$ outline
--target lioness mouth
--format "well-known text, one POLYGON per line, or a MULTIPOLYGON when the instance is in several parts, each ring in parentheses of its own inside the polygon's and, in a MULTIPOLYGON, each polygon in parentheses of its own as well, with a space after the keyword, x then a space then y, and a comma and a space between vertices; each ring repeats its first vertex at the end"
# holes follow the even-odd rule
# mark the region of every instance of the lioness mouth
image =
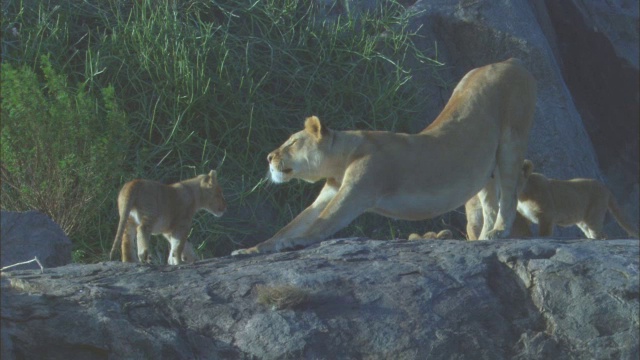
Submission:
POLYGON ((282 170, 283 173, 288 174, 292 172, 292 170, 293 169, 290 168, 282 170))

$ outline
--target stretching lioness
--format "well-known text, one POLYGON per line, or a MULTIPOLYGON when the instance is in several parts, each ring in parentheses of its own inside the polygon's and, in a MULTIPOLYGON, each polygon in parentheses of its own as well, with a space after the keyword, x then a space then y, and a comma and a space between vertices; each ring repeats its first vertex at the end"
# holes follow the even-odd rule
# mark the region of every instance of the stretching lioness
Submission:
POLYGON ((116 235, 110 254, 112 261, 118 244, 122 241, 122 262, 133 262, 133 241, 137 239, 138 257, 141 262, 149 262, 149 235, 154 234, 162 234, 170 243, 171 247, 168 263, 172 265, 177 265, 185 261, 195 261, 195 254, 187 240, 193 217, 198 210, 203 209, 218 217, 223 215, 227 206, 221 189, 218 183, 215 170, 206 175, 200 175, 194 178, 168 185, 153 181, 138 179, 126 183, 121 190, 118 197, 118 208, 120 218, 116 235))
POLYGON ((603 229, 606 214, 609 210, 620 226, 631 236, 638 238, 638 231, 636 227, 626 220, 613 196, 605 185, 593 179, 584 179, 560 180, 550 179, 539 173, 533 173, 533 163, 525 159, 522 169, 525 178, 518 196, 518 212, 534 223, 538 224, 540 236, 552 236, 554 225, 566 226, 577 225, 588 239, 606 239, 603 229))
POLYGON ((336 131, 327 129, 315 115, 306 119, 305 129, 290 136, 287 141, 267 156, 272 182, 283 183, 295 178, 310 182, 326 179, 325 185, 314 202, 271 238, 252 248, 237 250, 232 254, 265 253, 307 246, 321 241, 347 225, 358 216, 367 211, 394 218, 416 220, 431 218, 454 209, 479 192, 486 221, 481 235, 482 239, 508 236, 516 211, 516 185, 526 149, 536 101, 536 87, 534 78, 515 58, 506 61, 478 68, 468 73, 455 88, 451 98, 439 116, 428 127, 418 134, 408 134, 379 131, 336 131), (488 181, 494 177, 501 181, 488 181), (501 184, 498 190, 493 184, 501 184))
MULTIPOLYGON (((482 207, 478 196, 474 196, 465 203, 465 210, 467 222, 466 231, 467 229, 467 240, 471 241, 478 240, 483 226, 483 218, 482 207)), ((516 214, 511 230, 510 237, 518 239, 532 237, 533 235, 530 222, 519 213, 516 214)))
POLYGON ((453 234, 450 230, 446 229, 437 233, 432 231, 427 232, 422 235, 422 236, 416 233, 413 233, 409 235, 408 240, 440 240, 453 239, 453 234))

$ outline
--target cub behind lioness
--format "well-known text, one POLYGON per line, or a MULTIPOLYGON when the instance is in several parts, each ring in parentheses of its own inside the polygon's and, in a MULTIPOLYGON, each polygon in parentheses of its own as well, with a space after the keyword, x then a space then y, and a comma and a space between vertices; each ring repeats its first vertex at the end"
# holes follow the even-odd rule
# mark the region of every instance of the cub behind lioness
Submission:
POLYGON ((109 257, 114 260, 115 251, 119 243, 122 242, 122 262, 133 262, 133 241, 137 239, 138 257, 140 261, 145 262, 149 261, 149 235, 154 234, 162 234, 169 241, 171 246, 168 263, 172 265, 177 265, 187 260, 191 261, 195 260, 193 250, 189 244, 185 250, 186 241, 191 225, 193 217, 198 210, 203 209, 218 217, 223 215, 227 206, 221 189, 218 183, 215 170, 208 174, 168 185, 153 181, 138 179, 126 183, 121 190, 118 197, 118 207, 120 218, 116 235, 109 257))
POLYGON ((531 221, 539 225, 539 236, 552 236, 554 225, 566 226, 577 225, 588 239, 602 239, 606 238, 603 227, 606 214, 609 210, 620 226, 626 230, 628 234, 634 237, 638 238, 638 231, 636 227, 626 220, 613 196, 604 184, 592 179, 584 179, 560 180, 550 179, 539 173, 533 173, 533 163, 525 159, 522 170, 524 180, 520 186, 518 198, 518 212, 531 221))

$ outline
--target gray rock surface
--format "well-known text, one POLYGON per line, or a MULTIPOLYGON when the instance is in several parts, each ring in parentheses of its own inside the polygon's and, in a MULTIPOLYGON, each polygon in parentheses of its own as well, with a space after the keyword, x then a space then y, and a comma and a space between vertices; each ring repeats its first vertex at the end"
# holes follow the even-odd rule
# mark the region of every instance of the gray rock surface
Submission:
POLYGON ((218 258, 182 266, 155 266, 112 262, 89 265, 72 265, 40 271, 11 271, 2 274, 2 358, 95 359, 487 359, 637 359, 639 354, 639 240, 590 241, 586 240, 515 240, 467 242, 453 240, 431 241, 383 241, 342 239, 328 241, 301 251, 251 257, 218 258), (257 286, 291 285, 309 292, 309 300, 295 308, 276 309, 257 303, 257 286))
MULTIPOLYGON (((37 256, 44 267, 51 267, 62 266, 70 263, 72 244, 60 226, 44 214, 37 211, 20 212, 2 211, 0 216, 1 220, 1 227, 0 244, 1 252, 0 265, 3 267, 30 260, 37 256)), ((36 262, 23 265, 19 265, 19 269, 40 269, 36 262)))
MULTIPOLYGON (((639 219, 639 146, 638 43, 638 2, 620 0, 603 2, 596 0, 539 1, 525 0, 504 1, 448 0, 407 0, 408 10, 418 13, 412 20, 412 28, 419 31, 422 39, 417 46, 446 65, 437 72, 442 82, 432 82, 432 70, 416 66, 414 76, 424 84, 424 113, 417 117, 412 131, 419 131, 437 116, 450 96, 453 87, 466 72, 476 67, 514 57, 521 58, 538 80, 538 102, 527 155, 534 163, 538 171, 551 178, 567 179, 579 177, 597 178, 608 185, 630 218, 639 219)), ((606 232, 620 236, 625 234, 612 221, 608 221, 606 232)), ((578 229, 557 229, 556 235, 580 236, 578 229)), ((358 6, 361 1, 350 1, 350 7, 358 6)))

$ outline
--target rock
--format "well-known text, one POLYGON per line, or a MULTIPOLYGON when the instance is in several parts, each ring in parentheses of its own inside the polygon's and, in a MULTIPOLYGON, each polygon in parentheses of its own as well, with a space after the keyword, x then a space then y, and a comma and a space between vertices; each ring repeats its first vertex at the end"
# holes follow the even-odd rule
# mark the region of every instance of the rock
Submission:
MULTIPOLYGON (((639 186, 640 162, 640 98, 638 88, 639 66, 639 5, 638 1, 618 0, 604 1, 596 0, 534 1, 530 0, 494 1, 460 0, 399 0, 414 15, 411 19, 411 30, 419 32, 420 38, 416 44, 425 54, 445 64, 437 72, 435 81, 432 67, 416 62, 412 74, 424 108, 415 118, 410 130, 417 132, 434 120, 447 102, 455 85, 471 69, 517 56, 526 64, 538 81, 538 102, 527 155, 535 164, 538 171, 551 178, 564 179, 583 177, 599 179, 609 187, 628 216, 633 219, 640 219, 639 186)), ((329 18, 348 13, 356 15, 386 5, 388 0, 316 0, 326 8, 329 18)), ((627 236, 609 217, 605 229, 611 236, 627 236)), ((556 235, 575 237, 581 235, 579 229, 573 228, 557 228, 556 235)), ((454 218, 455 223, 465 222, 454 218)))
MULTIPOLYGON (((72 243, 60 227, 52 220, 44 214, 36 211, 21 212, 1 211, 1 258, 0 262, 2 267, 34 259, 36 255, 42 265, 46 268, 61 266, 71 263, 71 255, 72 243)), ((19 265, 19 269, 40 269, 36 262, 23 265, 19 265)))
POLYGON ((451 240, 431 241, 385 241, 341 239, 327 241, 305 250, 252 257, 230 257, 204 260, 192 265, 159 266, 110 262, 88 265, 72 265, 44 270, 44 274, 33 270, 4 272, 2 278, 2 359, 13 359, 25 357, 59 359, 91 358, 314 359, 392 358, 397 359, 637 359, 639 354, 639 240, 512 240, 469 242, 451 240), (260 286, 293 286, 309 293, 308 301, 295 307, 279 309, 258 303, 256 290, 260 286))

